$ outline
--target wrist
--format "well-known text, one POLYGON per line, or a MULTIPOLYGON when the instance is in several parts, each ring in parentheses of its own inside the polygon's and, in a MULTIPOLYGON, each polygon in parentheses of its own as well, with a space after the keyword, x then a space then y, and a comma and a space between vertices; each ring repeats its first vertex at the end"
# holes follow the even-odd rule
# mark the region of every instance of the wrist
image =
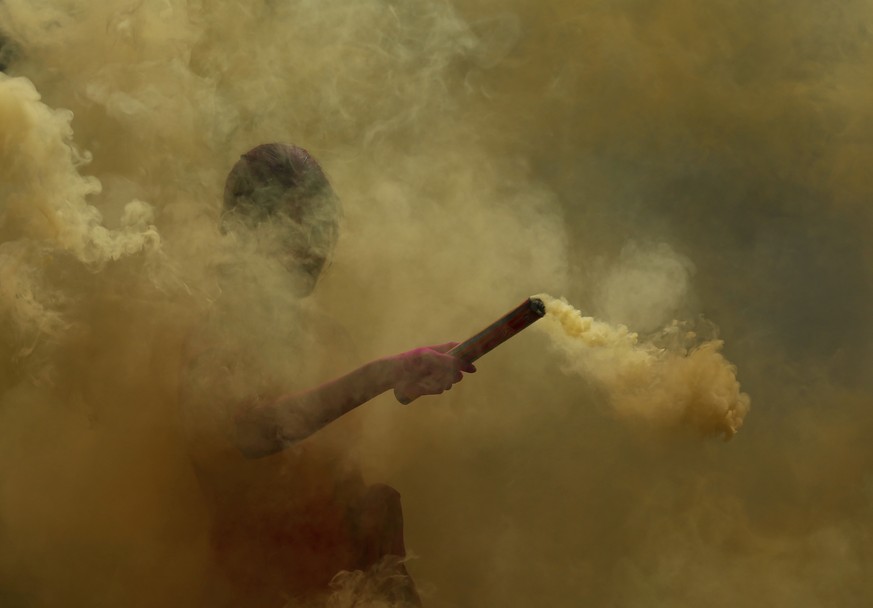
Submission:
POLYGON ((379 373, 380 379, 386 390, 396 388, 404 376, 408 362, 405 360, 404 353, 383 358, 376 362, 379 367, 379 373))

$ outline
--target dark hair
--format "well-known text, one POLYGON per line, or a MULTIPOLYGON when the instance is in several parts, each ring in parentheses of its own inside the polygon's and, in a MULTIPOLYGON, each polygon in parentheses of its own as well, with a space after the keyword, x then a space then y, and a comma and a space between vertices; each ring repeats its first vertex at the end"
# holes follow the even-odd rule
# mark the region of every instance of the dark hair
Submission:
POLYGON ((296 251, 303 270, 316 278, 329 258, 338 238, 341 209, 340 203, 321 167, 307 151, 297 146, 281 143, 270 143, 257 146, 241 156, 228 174, 224 192, 224 211, 222 223, 224 229, 231 229, 234 222, 252 228, 267 222, 285 222, 296 241, 290 244, 296 251))
POLYGON ((243 154, 233 167, 227 177, 224 193, 224 208, 235 215, 254 222, 263 221, 279 213, 284 213, 300 222, 313 211, 320 215, 319 210, 338 217, 339 213, 339 201, 320 166, 305 149, 290 144, 278 143, 261 144, 243 154))

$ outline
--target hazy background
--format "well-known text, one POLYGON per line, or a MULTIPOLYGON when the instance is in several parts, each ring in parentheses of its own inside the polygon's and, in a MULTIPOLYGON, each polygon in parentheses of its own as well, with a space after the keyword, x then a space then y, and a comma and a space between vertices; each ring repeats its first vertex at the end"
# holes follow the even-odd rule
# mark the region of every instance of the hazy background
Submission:
POLYGON ((873 144, 873 7, 869 2, 627 0, 610 2, 301 0, 123 2, 0 0, 0 63, 11 78, 0 75, 0 597, 3 606, 149 606, 193 597, 202 562, 205 531, 180 432, 176 399, 182 340, 197 316, 219 297, 207 272, 216 252, 236 251, 216 227, 224 176, 240 153, 261 142, 286 141, 305 147, 320 161, 345 205, 343 233, 333 264, 308 305, 329 313, 356 344, 355 361, 469 335, 535 292, 564 296, 584 312, 648 335, 675 319, 692 323, 704 338, 720 337, 753 406, 742 429, 730 443, 656 429, 615 416, 603 388, 587 377, 566 375, 546 336, 532 329, 480 361, 479 372, 446 395, 401 408, 388 394, 351 415, 359 433, 342 439, 371 481, 387 481, 402 493, 411 570, 429 606, 861 606, 873 600, 873 483, 871 347, 873 144))

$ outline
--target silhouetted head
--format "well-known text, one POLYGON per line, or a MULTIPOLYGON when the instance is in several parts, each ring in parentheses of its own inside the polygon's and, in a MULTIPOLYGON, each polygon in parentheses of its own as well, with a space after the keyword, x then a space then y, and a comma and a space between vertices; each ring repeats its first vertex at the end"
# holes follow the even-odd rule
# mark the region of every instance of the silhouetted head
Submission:
POLYGON ((302 148, 288 144, 271 143, 260 145, 243 154, 231 170, 226 181, 224 197, 223 229, 234 230, 234 225, 243 226, 257 234, 269 254, 277 256, 285 268, 295 276, 295 288, 301 296, 312 291, 335 246, 339 233, 340 203, 318 163, 302 148))

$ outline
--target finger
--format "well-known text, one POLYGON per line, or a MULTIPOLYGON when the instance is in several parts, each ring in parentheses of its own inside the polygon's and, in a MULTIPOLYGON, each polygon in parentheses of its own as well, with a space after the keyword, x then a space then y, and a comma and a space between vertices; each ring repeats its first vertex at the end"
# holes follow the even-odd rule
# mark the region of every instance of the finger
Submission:
POLYGON ((439 357, 439 364, 444 367, 453 370, 458 370, 470 373, 476 372, 476 368, 472 363, 461 358, 453 356, 450 354, 441 354, 439 357))
POLYGON ((474 373, 476 370, 475 366, 470 362, 462 358, 446 355, 451 358, 451 365, 454 370, 458 370, 469 373, 474 373))
POLYGON ((443 383, 436 378, 432 377, 427 377, 419 382, 418 385, 419 389, 424 393, 429 394, 439 394, 443 389, 443 383))
POLYGON ((457 342, 448 342, 441 344, 428 347, 435 351, 442 353, 446 353, 460 344, 457 342))
POLYGON ((457 359, 462 362, 459 368, 460 370, 467 373, 474 373, 477 371, 474 364, 468 361, 461 359, 457 359))

